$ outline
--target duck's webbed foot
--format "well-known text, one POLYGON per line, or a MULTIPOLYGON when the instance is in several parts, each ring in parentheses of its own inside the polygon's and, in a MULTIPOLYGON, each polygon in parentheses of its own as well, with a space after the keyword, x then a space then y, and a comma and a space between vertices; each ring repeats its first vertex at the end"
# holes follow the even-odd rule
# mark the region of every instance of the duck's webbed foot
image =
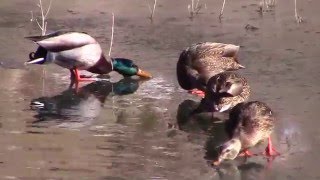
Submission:
POLYGON ((189 90, 188 93, 193 94, 199 96, 203 98, 205 97, 205 92, 201 90, 197 89, 191 89, 193 90, 189 90))
POLYGON ((254 154, 248 150, 245 150, 241 152, 238 156, 243 157, 249 157, 257 155, 255 154, 254 154))
POLYGON ((71 78, 75 80, 76 82, 87 81, 97 81, 98 79, 92 76, 82 75, 81 76, 78 70, 79 69, 73 69, 69 71, 71 72, 71 78))
POLYGON ((265 155, 270 157, 273 156, 277 156, 281 154, 276 150, 275 149, 272 145, 271 139, 269 136, 268 140, 268 144, 266 148, 265 149, 264 155, 265 153, 265 155))

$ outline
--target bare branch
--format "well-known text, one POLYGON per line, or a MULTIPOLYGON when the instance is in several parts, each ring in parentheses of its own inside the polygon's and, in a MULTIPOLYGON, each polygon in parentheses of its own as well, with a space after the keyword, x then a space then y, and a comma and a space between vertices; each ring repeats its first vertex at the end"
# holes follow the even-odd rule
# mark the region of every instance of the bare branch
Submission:
POLYGON ((221 9, 219 17, 221 20, 223 13, 224 9, 226 0, 223 0, 222 8, 221 9))
POLYGON ((110 43, 109 54, 109 56, 111 56, 111 52, 113 43, 114 27, 114 13, 112 13, 112 31, 110 43))
POLYGON ((201 0, 197 0, 196 7, 195 5, 196 9, 198 9, 199 5, 199 1, 201 0))
POLYGON ((44 17, 47 18, 49 12, 51 7, 52 1, 53 0, 50 0, 49 5, 47 9, 46 13, 44 17))
POLYGON ((37 24, 42 31, 43 31, 43 29, 39 22, 37 18, 35 19, 37 24))
POLYGON ((298 15, 297 8, 297 0, 294 0, 295 8, 295 17, 296 21, 298 24, 302 22, 303 21, 302 17, 298 15))
POLYGON ((147 1, 148 8, 150 12, 151 14, 152 12, 152 10, 148 1, 149 0, 145 0, 147 1))
POLYGON ((156 6, 157 2, 157 0, 154 0, 154 4, 153 7, 150 18, 151 18, 152 21, 153 19, 153 18, 156 6))
POLYGON ((191 9, 193 13, 194 11, 194 0, 191 0, 191 9))
POLYGON ((47 22, 45 22, 44 29, 44 36, 47 29, 47 22))

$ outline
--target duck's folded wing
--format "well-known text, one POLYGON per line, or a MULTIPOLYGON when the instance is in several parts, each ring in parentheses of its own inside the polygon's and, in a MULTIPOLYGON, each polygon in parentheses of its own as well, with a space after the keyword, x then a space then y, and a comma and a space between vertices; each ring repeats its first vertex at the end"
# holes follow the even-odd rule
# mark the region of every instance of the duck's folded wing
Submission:
POLYGON ((239 51, 240 47, 240 46, 235 45, 231 44, 218 43, 210 42, 206 42, 202 43, 199 43, 193 46, 192 47, 195 53, 196 51, 198 58, 213 57, 213 56, 232 57, 236 57, 239 51))
POLYGON ((29 39, 33 41, 39 45, 52 52, 58 52, 66 50, 68 50, 83 46, 89 44, 97 43, 97 41, 89 35, 84 33, 67 31, 59 31, 54 33, 43 36, 32 36, 26 37, 24 38, 29 39))

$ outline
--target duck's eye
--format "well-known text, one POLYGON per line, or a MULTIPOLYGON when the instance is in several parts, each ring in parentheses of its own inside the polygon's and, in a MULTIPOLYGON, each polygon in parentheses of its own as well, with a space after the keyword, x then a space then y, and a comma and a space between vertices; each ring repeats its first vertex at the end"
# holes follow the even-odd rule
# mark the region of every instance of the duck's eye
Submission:
POLYGON ((230 151, 230 149, 228 149, 224 152, 229 153, 230 151))

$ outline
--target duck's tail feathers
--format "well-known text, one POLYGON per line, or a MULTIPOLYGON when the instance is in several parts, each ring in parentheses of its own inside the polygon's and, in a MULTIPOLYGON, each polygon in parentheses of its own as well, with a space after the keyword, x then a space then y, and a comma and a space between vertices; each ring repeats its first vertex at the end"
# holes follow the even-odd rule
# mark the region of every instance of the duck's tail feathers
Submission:
POLYGON ((225 57, 237 57, 240 47, 240 46, 235 45, 231 44, 227 44, 225 47, 223 55, 225 57))
POLYGON ((43 58, 39 58, 28 61, 24 63, 25 65, 34 64, 43 64, 45 62, 45 58, 41 57, 43 58))

